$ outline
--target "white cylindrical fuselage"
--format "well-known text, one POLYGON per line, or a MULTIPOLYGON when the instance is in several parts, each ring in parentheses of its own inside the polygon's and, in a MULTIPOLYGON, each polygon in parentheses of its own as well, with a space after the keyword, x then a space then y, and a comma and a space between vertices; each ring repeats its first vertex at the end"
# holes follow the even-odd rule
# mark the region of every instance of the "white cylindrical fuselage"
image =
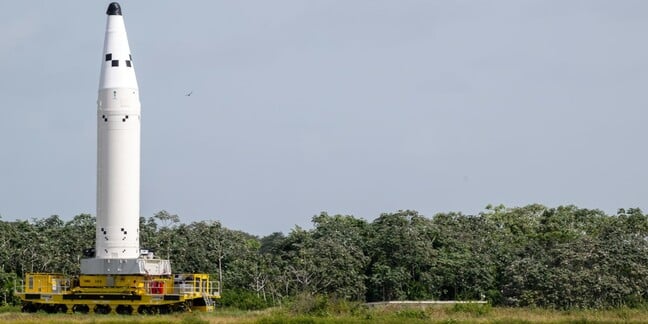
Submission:
POLYGON ((95 257, 99 259, 130 259, 139 257, 140 177, 140 107, 139 92, 132 59, 123 18, 119 10, 118 14, 108 13, 97 104, 97 145, 97 216, 95 257))

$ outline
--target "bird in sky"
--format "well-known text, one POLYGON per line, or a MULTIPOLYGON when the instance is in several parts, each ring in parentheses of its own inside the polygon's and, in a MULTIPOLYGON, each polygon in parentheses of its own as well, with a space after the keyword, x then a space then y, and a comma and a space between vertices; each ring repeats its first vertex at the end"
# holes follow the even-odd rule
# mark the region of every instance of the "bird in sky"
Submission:
POLYGON ((184 95, 187 96, 191 96, 193 92, 194 91, 191 91, 186 94, 184 95))

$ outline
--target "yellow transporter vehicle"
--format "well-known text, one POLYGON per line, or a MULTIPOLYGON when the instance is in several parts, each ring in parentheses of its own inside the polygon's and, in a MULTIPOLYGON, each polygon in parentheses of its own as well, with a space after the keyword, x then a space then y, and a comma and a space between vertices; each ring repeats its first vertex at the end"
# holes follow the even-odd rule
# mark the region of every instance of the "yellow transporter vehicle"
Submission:
POLYGON ((215 300, 220 298, 218 282, 209 281, 209 274, 177 274, 170 276, 112 275, 91 275, 67 276, 61 274, 43 273, 27 273, 20 291, 15 293, 22 299, 24 312, 35 312, 41 310, 51 313, 63 313, 132 314, 136 312, 140 314, 163 314, 178 311, 213 311, 215 300))

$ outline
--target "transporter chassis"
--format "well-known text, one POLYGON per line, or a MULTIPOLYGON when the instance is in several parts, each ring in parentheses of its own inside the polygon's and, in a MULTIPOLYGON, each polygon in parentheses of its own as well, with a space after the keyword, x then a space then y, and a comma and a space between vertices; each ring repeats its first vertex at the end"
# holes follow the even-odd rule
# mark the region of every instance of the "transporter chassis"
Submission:
POLYGON ((127 315, 136 313, 143 314, 164 314, 174 312, 199 311, 209 312, 214 310, 215 300, 221 297, 218 282, 210 281, 208 274, 182 274, 153 276, 145 275, 88 275, 66 276, 62 274, 44 273, 28 273, 16 294, 22 301, 22 312, 29 312, 44 311, 48 313, 72 313, 119 314, 127 315))

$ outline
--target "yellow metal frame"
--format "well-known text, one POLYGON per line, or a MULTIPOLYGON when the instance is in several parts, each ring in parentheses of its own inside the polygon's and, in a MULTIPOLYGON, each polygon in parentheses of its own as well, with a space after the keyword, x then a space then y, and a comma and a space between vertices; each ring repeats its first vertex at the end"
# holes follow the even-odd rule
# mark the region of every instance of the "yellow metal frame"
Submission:
POLYGON ((218 282, 210 281, 208 274, 178 274, 174 276, 116 275, 94 275, 66 276, 62 274, 48 273, 27 273, 21 289, 15 293, 23 302, 23 311, 30 311, 44 310, 48 312, 55 312, 110 313, 129 314, 137 312, 147 314, 189 310, 213 312, 214 306, 214 300, 220 298, 220 292, 218 282))

